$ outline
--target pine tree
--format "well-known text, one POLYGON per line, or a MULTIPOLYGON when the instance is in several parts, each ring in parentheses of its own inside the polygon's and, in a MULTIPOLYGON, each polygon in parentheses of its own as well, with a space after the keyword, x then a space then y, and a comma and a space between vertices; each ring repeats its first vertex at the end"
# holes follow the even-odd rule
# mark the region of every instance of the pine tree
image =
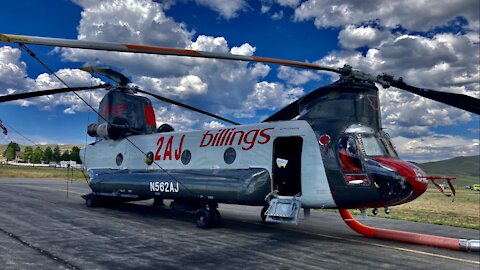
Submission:
POLYGON ((70 153, 67 149, 66 151, 62 153, 60 160, 64 161, 68 161, 71 160, 70 157, 70 153))
POLYGON ((60 149, 58 145, 56 145, 53 150, 53 161, 58 162, 61 160, 61 154, 60 149))
POLYGON ((75 146, 73 146, 71 152, 70 151, 70 156, 71 160, 76 161, 77 164, 81 164, 80 155, 80 151, 79 147, 75 146))
POLYGON ((15 159, 15 155, 17 151, 20 151, 20 146, 16 143, 12 141, 8 144, 8 145, 6 149, 3 154, 4 157, 7 158, 8 161, 14 160, 15 159))
POLYGON ((47 163, 48 163, 54 160, 53 152, 50 146, 48 146, 45 150, 43 155, 44 157, 44 162, 47 163))

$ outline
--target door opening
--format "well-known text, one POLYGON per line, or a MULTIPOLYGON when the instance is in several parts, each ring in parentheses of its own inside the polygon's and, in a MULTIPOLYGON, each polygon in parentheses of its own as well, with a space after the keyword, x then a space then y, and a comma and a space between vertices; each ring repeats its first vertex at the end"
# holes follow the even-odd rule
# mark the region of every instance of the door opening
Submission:
POLYGON ((273 189, 278 191, 278 194, 282 196, 293 196, 299 194, 301 191, 301 158, 303 141, 302 137, 279 137, 274 140, 273 159, 273 189))

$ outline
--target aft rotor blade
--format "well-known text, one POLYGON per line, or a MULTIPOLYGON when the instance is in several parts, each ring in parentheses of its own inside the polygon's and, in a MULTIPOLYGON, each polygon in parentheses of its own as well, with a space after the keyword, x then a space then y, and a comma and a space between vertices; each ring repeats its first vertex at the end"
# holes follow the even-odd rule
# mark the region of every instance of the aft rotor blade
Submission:
POLYGON ((37 91, 33 92, 29 92, 0 96, 0 103, 5 102, 18 100, 23 99, 48 95, 77 91, 88 90, 111 87, 110 86, 109 84, 101 84, 101 85, 85 87, 80 87, 62 88, 46 90, 37 91))
POLYGON ((245 61, 250 62, 256 62, 281 65, 308 69, 328 71, 339 73, 339 69, 335 68, 297 61, 263 57, 253 56, 247 56, 228 53, 209 52, 194 50, 144 45, 127 44, 108 42, 101 42, 80 40, 53 38, 4 34, 0 34, 0 41, 4 42, 22 44, 31 44, 51 46, 62 47, 87 49, 98 50, 136 53, 167 55, 169 55, 219 59, 245 61))
POLYGON ((184 104, 171 99, 166 98, 152 93, 139 89, 135 89, 136 92, 138 92, 146 94, 154 97, 162 101, 176 105, 186 109, 190 110, 209 116, 235 125, 239 125, 239 123, 233 121, 217 115, 208 112, 191 106, 189 105, 184 104))
POLYGON ((434 90, 415 87, 405 83, 402 79, 382 78, 384 80, 390 83, 391 86, 413 93, 432 100, 452 106, 476 114, 480 114, 480 99, 475 98, 470 96, 455 93, 445 92, 434 90))

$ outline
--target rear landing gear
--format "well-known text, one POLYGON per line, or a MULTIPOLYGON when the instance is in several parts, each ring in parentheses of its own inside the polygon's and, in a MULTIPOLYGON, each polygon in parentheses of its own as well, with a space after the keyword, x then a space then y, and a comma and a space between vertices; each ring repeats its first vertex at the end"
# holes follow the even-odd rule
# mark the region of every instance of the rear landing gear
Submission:
POLYGON ((88 194, 81 197, 85 199, 86 206, 89 207, 95 207, 99 206, 99 200, 98 196, 92 193, 88 194))
POLYGON ((196 226, 199 228, 205 229, 215 227, 219 227, 221 223, 221 217, 220 213, 217 209, 218 205, 216 204, 209 204, 204 207, 200 208, 196 211, 196 226))

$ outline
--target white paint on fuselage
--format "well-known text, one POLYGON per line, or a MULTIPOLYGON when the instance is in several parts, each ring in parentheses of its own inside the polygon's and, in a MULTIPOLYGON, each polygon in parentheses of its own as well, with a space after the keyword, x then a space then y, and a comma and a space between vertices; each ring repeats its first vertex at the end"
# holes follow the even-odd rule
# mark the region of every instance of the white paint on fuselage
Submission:
POLYGON ((219 169, 232 169, 265 168, 272 176, 272 168, 275 164, 273 158, 273 143, 276 137, 284 137, 299 136, 303 138, 301 169, 301 181, 302 193, 299 199, 304 207, 334 208, 336 206, 332 197, 320 152, 319 144, 315 135, 309 124, 305 121, 295 121, 275 122, 227 127, 216 129, 199 131, 159 133, 144 135, 129 136, 128 138, 135 146, 125 139, 119 140, 101 140, 82 149, 81 157, 85 157, 84 163, 88 169, 114 169, 157 170, 161 168, 168 170, 219 169), (232 164, 227 164, 224 160, 225 150, 230 147, 235 148, 236 158, 232 164), (181 161, 181 153, 188 149, 191 153, 191 162, 185 165, 181 161), (144 153, 152 152, 156 159, 152 165, 146 165, 144 153), (116 157, 120 152, 123 156, 123 162, 119 167, 116 163, 116 157), (136 146, 144 152, 139 151, 136 146))

